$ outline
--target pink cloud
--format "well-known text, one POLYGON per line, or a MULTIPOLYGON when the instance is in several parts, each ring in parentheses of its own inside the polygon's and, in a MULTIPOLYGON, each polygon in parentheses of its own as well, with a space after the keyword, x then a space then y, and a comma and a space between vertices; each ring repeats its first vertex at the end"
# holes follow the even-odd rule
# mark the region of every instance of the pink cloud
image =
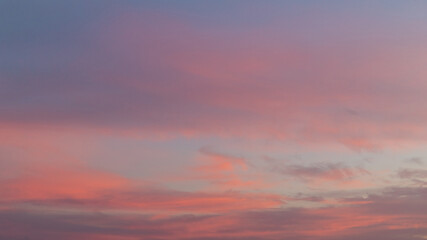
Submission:
POLYGON ((206 190, 221 190, 250 191, 265 190, 271 188, 274 184, 265 177, 262 172, 255 170, 245 158, 219 153, 206 148, 201 148, 193 166, 188 171, 178 175, 172 179, 176 181, 189 182, 201 182, 205 183, 203 189, 206 190))
POLYGON ((89 239, 100 239, 104 236, 113 239, 137 239, 141 237, 157 239, 245 239, 258 238, 275 240, 285 238, 294 240, 301 239, 360 239, 364 240, 383 239, 406 239, 415 240, 426 233, 425 197, 425 188, 408 189, 401 188, 387 191, 364 199, 365 203, 323 208, 270 209, 253 211, 224 212, 213 214, 187 214, 167 216, 131 214, 125 212, 96 214, 88 212, 84 214, 69 214, 65 212, 49 212, 41 214, 37 211, 9 210, 0 212, 0 223, 7 226, 14 226, 2 232, 2 236, 24 236, 30 234, 36 237, 48 239, 70 239, 77 237, 89 239), (54 232, 49 230, 53 226, 59 230, 54 232))
POLYGON ((109 209, 124 209, 143 212, 186 213, 214 213, 232 211, 238 211, 250 209, 262 209, 280 206, 283 202, 283 197, 275 194, 261 193, 249 193, 234 191, 211 191, 203 192, 199 191, 189 192, 166 189, 153 184, 138 180, 132 180, 113 173, 94 169, 80 162, 64 162, 59 161, 55 163, 49 162, 22 162, 16 166, 17 170, 10 176, 1 176, 0 181, 0 191, 2 195, 1 201, 6 206, 24 203, 63 208, 87 208, 104 210, 109 209))

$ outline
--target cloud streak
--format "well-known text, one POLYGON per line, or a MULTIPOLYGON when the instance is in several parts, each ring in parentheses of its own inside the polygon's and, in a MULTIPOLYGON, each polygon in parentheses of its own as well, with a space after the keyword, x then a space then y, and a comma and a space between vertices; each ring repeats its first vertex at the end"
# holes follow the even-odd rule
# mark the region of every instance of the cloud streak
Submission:
POLYGON ((156 216, 120 213, 116 214, 98 213, 77 214, 57 213, 42 214, 36 211, 22 211, 12 210, 2 211, 0 215, 1 223, 15 226, 2 234, 6 237, 15 235, 23 237, 33 235, 35 239, 54 239, 59 237, 65 239, 71 239, 71 237, 85 237, 89 239, 100 239, 105 236, 114 239, 140 239, 141 237, 155 239, 281 239, 285 237, 289 239, 309 239, 315 237, 319 239, 361 239, 365 240, 378 239, 378 237, 389 237, 393 239, 420 239, 426 232, 425 227, 426 215, 421 209, 425 209, 424 197, 426 192, 424 188, 406 189, 393 189, 381 195, 371 195, 368 199, 370 203, 340 207, 333 207, 325 208, 252 211, 206 215, 156 216), (48 229, 53 226, 58 230, 53 233, 48 229), (27 231, 18 233, 23 227, 27 227, 27 231))

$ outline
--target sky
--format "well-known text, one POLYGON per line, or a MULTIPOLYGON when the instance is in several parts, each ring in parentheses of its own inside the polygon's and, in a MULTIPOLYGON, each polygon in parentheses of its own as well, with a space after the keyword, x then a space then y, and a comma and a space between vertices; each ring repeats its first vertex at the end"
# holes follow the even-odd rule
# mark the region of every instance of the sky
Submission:
POLYGON ((45 0, 0 0, 0 240, 313 240, 418 240, 427 239, 427 36, 427 2, 419 0, 334 1, 224 0, 151 0, 79 0, 67 1, 45 0))

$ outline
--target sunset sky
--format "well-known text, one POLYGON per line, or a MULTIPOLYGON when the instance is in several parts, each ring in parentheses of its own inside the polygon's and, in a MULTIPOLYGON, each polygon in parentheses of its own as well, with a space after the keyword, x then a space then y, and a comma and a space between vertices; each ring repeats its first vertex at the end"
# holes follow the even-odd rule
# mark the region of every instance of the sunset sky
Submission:
POLYGON ((0 0, 0 240, 420 240, 427 239, 427 1, 361 0, 356 1, 328 0, 228 0, 0 0))

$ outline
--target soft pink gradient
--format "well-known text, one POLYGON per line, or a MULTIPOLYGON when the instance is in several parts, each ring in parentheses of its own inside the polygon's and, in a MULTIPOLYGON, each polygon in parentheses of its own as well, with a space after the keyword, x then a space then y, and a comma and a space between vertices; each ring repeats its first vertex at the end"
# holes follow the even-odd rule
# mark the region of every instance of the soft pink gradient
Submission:
POLYGON ((419 240, 427 238, 427 154, 425 147, 427 136, 427 88, 426 5, 415 1, 398 3, 394 1, 358 2, 273 1, 268 3, 243 1, 132 1, 120 2, 76 0, 72 2, 0 2, 0 35, 4 37, 4 44, 0 44, 0 128, 0 240, 146 240, 383 240, 419 240))

